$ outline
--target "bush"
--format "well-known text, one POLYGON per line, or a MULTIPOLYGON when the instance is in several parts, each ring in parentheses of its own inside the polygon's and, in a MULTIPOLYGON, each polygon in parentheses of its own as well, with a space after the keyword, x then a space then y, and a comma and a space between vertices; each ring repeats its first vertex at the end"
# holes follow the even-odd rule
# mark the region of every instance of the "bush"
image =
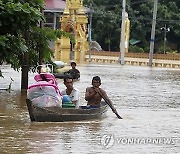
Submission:
MULTIPOLYGON (((165 53, 169 54, 176 53, 178 52, 174 50, 173 51, 170 47, 166 47, 165 49, 165 53)), ((160 54, 164 54, 164 46, 160 46, 157 50, 157 53, 160 54)))
POLYGON ((144 53, 144 50, 141 48, 135 45, 136 46, 131 46, 133 45, 129 46, 129 52, 140 53, 144 53))

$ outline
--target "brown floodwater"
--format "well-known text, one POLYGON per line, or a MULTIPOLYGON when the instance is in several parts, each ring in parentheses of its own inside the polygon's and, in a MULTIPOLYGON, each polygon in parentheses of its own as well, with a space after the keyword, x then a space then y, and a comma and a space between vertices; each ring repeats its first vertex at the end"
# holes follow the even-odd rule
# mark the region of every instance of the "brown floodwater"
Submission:
MULTIPOLYGON (((127 154, 134 153, 138 154, 153 153, 161 154, 168 153, 180 153, 180 69, 159 68, 139 67, 135 66, 107 65, 101 65, 89 64, 87 65, 77 66, 81 73, 81 77, 80 81, 76 82, 74 86, 80 90, 81 94, 81 102, 85 105, 84 96, 86 87, 91 85, 91 81, 93 76, 97 75, 101 77, 102 81, 101 87, 105 90, 114 104, 118 112, 123 117, 122 121, 118 119, 109 108, 107 118, 99 120, 75 122, 52 123, 42 122, 31 122, 29 116, 25 101, 27 95, 20 92, 21 72, 16 72, 8 66, 0 66, 5 78, 0 78, 0 89, 8 87, 11 81, 10 77, 13 79, 11 92, 0 90, 0 153, 23 153, 64 154, 76 153, 97 154, 105 153, 109 154, 120 153, 127 154)), ((63 81, 58 78, 58 84, 60 89, 64 89, 63 81)), ((33 78, 35 74, 29 73, 29 84, 34 82, 33 78)))

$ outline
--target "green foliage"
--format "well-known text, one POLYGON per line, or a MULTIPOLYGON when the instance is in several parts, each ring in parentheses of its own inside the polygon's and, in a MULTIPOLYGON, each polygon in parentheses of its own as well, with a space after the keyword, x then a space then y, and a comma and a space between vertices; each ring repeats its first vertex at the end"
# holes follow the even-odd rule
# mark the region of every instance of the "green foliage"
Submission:
POLYGON ((42 51, 43 48, 42 57, 44 62, 49 62, 51 61, 51 57, 53 57, 53 53, 51 49, 49 47, 49 43, 50 41, 54 41, 58 38, 62 36, 69 37, 70 37, 73 43, 74 39, 71 35, 59 30, 54 30, 50 28, 44 27, 45 28, 34 27, 32 31, 30 36, 30 40, 29 45, 30 45, 29 54, 30 52, 29 57, 30 55, 29 59, 31 59, 30 64, 30 66, 36 66, 38 64, 39 58, 39 52, 37 51, 42 51))
POLYGON ((133 45, 129 46, 129 52, 140 53, 144 53, 144 52, 143 48, 141 48, 135 45, 136 46, 131 46, 133 45))
POLYGON ((1 35, 0 38, 0 64, 3 64, 1 63, 6 62, 12 64, 12 67, 15 68, 19 68, 21 66, 19 56, 21 56, 22 53, 27 52, 27 46, 25 45, 25 41, 21 36, 17 36, 17 37, 13 35, 9 34, 5 35, 1 35))
MULTIPOLYGON (((83 0, 84 4, 90 7, 90 3, 92 3, 93 14, 92 25, 92 38, 98 42, 102 46, 103 50, 109 50, 109 45, 112 51, 116 51, 119 49, 120 31, 121 25, 122 1, 116 0, 100 0, 96 1, 92 0, 83 0)), ((141 46, 139 46, 145 50, 143 51, 148 51, 149 46, 150 44, 149 39, 150 41, 152 23, 153 13, 154 0, 144 0, 140 1, 126 0, 126 10, 128 13, 130 21, 130 39, 134 39, 141 40, 141 46)), ((158 2, 158 6, 156 26, 156 33, 155 37, 163 39, 164 32, 161 28, 166 24, 169 29, 170 27, 170 32, 167 33, 167 41, 172 43, 179 44, 180 36, 180 1, 174 0, 168 1, 170 0, 162 0, 158 2)), ((180 52, 180 46, 178 46, 178 52, 180 52)))
POLYGON ((31 29, 34 25, 35 27, 39 21, 43 20, 43 15, 41 14, 39 10, 41 8, 35 8, 29 5, 31 4, 27 3, 22 3, 18 2, 16 3, 12 0, 8 0, 5 2, 3 4, 1 0, 0 3, 0 20, 1 18, 0 27, 1 28, 0 33, 1 35, 4 34, 10 33, 16 35, 18 35, 18 33, 22 33, 23 31, 31 29))
MULTIPOLYGON (((165 49, 165 53, 168 54, 174 54, 178 52, 174 50, 173 50, 169 47, 167 46, 165 49)), ((158 54, 164 54, 164 46, 160 46, 157 51, 158 54)))
POLYGON ((44 0, 0 0, 0 65, 5 62, 9 63, 17 71, 23 64, 23 55, 28 52, 29 57, 28 61, 29 61, 30 66, 36 66, 39 61, 39 55, 41 52, 43 61, 49 61, 53 55, 52 51, 49 47, 49 41, 55 40, 58 37, 62 36, 70 37, 71 41, 75 42, 72 36, 66 33, 59 30, 55 31, 49 28, 39 28, 39 21, 44 21, 44 17, 40 11, 44 5, 44 0))
MULTIPOLYGON (((39 8, 35 8, 30 5, 30 3, 16 1, 12 0, 8 0, 4 1, 0 0, 0 52, 0 65, 4 62, 10 63, 13 68, 18 70, 21 67, 22 63, 22 56, 24 53, 29 51, 30 46, 28 46, 28 41, 26 35, 28 33, 30 33, 40 20, 44 20, 42 15, 39 11, 39 8)), ((34 0, 31 1, 32 4, 34 0)), ((39 3, 40 5, 40 0, 39 3)))

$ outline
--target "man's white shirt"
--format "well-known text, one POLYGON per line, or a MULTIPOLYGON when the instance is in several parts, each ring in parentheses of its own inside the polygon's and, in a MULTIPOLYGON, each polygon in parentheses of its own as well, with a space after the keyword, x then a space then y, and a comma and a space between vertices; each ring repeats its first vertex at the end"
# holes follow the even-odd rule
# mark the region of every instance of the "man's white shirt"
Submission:
MULTIPOLYGON (((79 98, 79 90, 75 88, 74 88, 71 93, 72 94, 68 95, 73 103, 73 101, 77 101, 76 104, 76 108, 79 108, 80 103, 79 98)), ((62 91, 61 92, 62 95, 67 95, 66 90, 66 89, 62 91)))

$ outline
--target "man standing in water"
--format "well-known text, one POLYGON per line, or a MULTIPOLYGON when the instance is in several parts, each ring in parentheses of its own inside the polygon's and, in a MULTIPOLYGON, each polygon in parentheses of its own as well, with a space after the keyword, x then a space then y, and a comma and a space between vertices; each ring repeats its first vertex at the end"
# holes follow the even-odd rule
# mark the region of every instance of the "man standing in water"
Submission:
POLYGON ((100 107, 101 106, 101 102, 102 98, 105 99, 106 103, 108 103, 114 113, 118 113, 117 112, 113 105, 111 101, 104 90, 101 87, 100 89, 101 81, 101 80, 99 76, 95 76, 94 78, 93 76, 92 83, 92 87, 87 87, 86 90, 85 96, 85 100, 88 101, 87 105, 100 107))
POLYGON ((70 69, 67 73, 73 77, 73 79, 79 79, 80 77, 80 73, 78 69, 76 69, 76 63, 75 62, 71 62, 71 65, 72 69, 70 69))

